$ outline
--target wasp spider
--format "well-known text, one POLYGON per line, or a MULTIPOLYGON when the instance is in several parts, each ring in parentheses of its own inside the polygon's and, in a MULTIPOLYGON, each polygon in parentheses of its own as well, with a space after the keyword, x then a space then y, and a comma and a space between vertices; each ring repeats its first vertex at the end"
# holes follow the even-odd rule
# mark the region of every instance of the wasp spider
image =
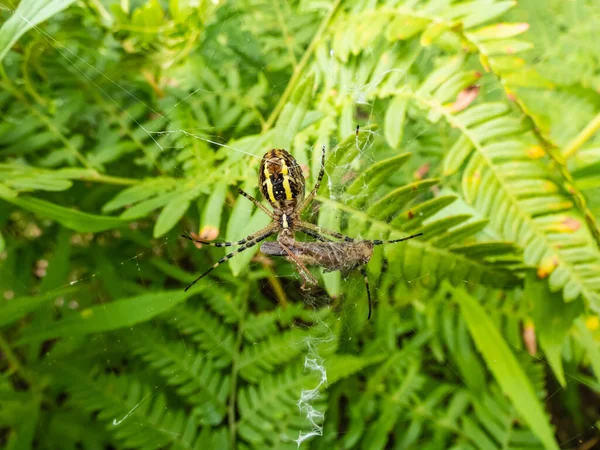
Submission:
POLYGON ((272 207, 272 212, 252 196, 239 189, 238 192, 252 202, 273 220, 269 225, 245 238, 234 242, 209 242, 182 235, 191 241, 217 247, 239 246, 236 250, 223 257, 197 278, 185 289, 186 291, 217 267, 247 249, 252 247, 277 233, 277 241, 261 247, 265 254, 273 256, 285 256, 296 265, 304 281, 303 286, 307 284, 318 284, 305 265, 317 265, 331 271, 339 270, 347 272, 356 268, 360 268, 365 280, 369 302, 369 319, 371 314, 371 299, 367 276, 364 266, 371 258, 374 246, 383 244, 400 242, 418 236, 412 236, 402 239, 388 241, 376 240, 356 240, 335 231, 325 229, 301 219, 301 213, 310 205, 320 186, 325 171, 325 147, 322 147, 321 165, 316 184, 309 195, 305 197, 305 180, 300 167, 294 157, 283 149, 272 149, 263 156, 259 171, 259 187, 262 194, 272 207), (322 242, 300 242, 295 240, 295 235, 299 231, 322 242), (340 239, 342 242, 332 242, 330 237, 340 239))

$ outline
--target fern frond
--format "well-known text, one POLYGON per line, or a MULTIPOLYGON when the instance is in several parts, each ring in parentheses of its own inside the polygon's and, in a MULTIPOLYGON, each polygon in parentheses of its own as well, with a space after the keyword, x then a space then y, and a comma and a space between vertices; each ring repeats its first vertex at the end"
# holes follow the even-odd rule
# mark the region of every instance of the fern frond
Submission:
POLYGON ((344 444, 349 448, 354 447, 359 440, 363 438, 368 442, 381 441, 387 441, 386 437, 397 420, 401 411, 414 401, 414 397, 423 386, 423 379, 418 373, 420 350, 427 340, 426 332, 408 341, 403 348, 388 355, 383 363, 372 370, 367 378, 363 391, 349 412, 350 420, 347 434, 344 438, 344 444), (370 406, 375 402, 382 402, 386 412, 378 417, 373 417, 373 411, 370 406), (381 389, 384 385, 388 389, 381 389))
POLYGON ((419 372, 419 364, 413 364, 405 373, 400 375, 398 379, 394 380, 388 388, 389 390, 381 400, 380 416, 374 419, 374 423, 369 425, 364 436, 365 442, 369 442, 372 448, 385 448, 388 441, 388 434, 397 426, 402 413, 410 404, 414 402, 418 394, 424 387, 425 378, 419 372))
POLYGON ((290 304, 285 307, 279 307, 275 310, 251 315, 244 325, 243 331, 244 337, 248 342, 253 343, 264 339, 279 332, 280 327, 288 327, 296 320, 300 320, 304 323, 312 323, 315 319, 314 315, 307 311, 302 304, 290 304))
POLYGON ((168 319, 168 323, 184 336, 190 335, 192 340, 205 352, 206 357, 214 361, 215 367, 221 368, 229 365, 234 357, 235 352, 234 348, 235 336, 232 330, 224 324, 210 312, 204 308, 200 307, 193 308, 188 305, 183 305, 175 309, 168 319))
POLYGON ((178 340, 168 340, 160 333, 148 327, 142 327, 126 338, 134 353, 139 355, 165 379, 168 384, 177 387, 176 391, 186 402, 194 407, 192 413, 201 424, 216 425, 222 421, 226 413, 226 403, 230 389, 229 376, 223 374, 214 366, 204 353, 197 353, 178 340))
POLYGON ((241 29, 254 37, 262 48, 262 54, 269 71, 276 71, 295 66, 301 58, 303 51, 314 34, 322 14, 323 4, 312 5, 309 9, 304 2, 293 1, 287 2, 270 2, 263 0, 247 0, 239 4, 239 9, 241 29))
MULTIPOLYGON (((305 416, 299 412, 297 404, 303 390, 310 390, 320 386, 325 389, 325 384, 318 384, 322 379, 323 374, 319 372, 309 371, 298 364, 287 365, 282 371, 266 376, 257 386, 251 385, 240 390, 238 396, 238 407, 240 414, 240 419, 237 425, 241 437, 258 448, 266 442, 280 443, 280 436, 286 436, 289 443, 296 438, 301 430, 306 431, 308 422, 305 416)), ((368 366, 381 362, 382 357, 363 358, 350 356, 333 355, 320 362, 324 365, 328 384, 332 384, 344 378, 349 377, 368 366)), ((326 392, 321 392, 320 396, 314 399, 313 407, 320 412, 326 412, 326 392)))
POLYGON ((400 237, 400 233, 425 234, 419 240, 414 239, 398 246, 387 246, 385 250, 390 262, 401 268, 401 274, 408 280, 420 278, 422 283, 433 289, 442 278, 450 278, 455 284, 462 281, 495 285, 514 285, 519 282, 510 271, 518 260, 518 249, 509 243, 499 242, 486 243, 474 241, 474 236, 485 226, 482 220, 471 221, 471 216, 464 214, 454 214, 449 206, 457 199, 455 195, 443 195, 415 204, 415 199, 424 196, 426 188, 435 183, 435 179, 418 181, 388 191, 379 183, 375 183, 366 175, 378 171, 384 173, 383 178, 399 170, 409 159, 405 154, 375 164, 356 174, 348 181, 348 169, 356 160, 360 160, 360 148, 352 143, 344 142, 338 146, 328 159, 326 172, 329 178, 329 185, 337 186, 335 193, 324 187, 323 193, 316 198, 329 208, 319 216, 319 224, 330 229, 340 229, 343 222, 342 216, 333 217, 331 211, 342 211, 348 218, 348 228, 352 228, 354 237, 381 239, 400 237), (465 241, 470 242, 468 246, 461 246, 456 243, 465 241), (361 209, 367 201, 370 205, 365 212, 361 209), (491 259, 495 259, 498 264, 487 264, 491 259))
POLYGON ((245 346, 240 355, 239 366, 240 375, 248 381, 255 383, 262 379, 266 374, 274 372, 276 367, 294 359, 308 348, 308 340, 315 338, 314 334, 309 330, 305 330, 298 328, 293 328, 290 330, 277 333, 260 342, 245 346))
MULTIPOLYGON (((290 416, 295 416, 299 415, 296 403, 299 398, 302 389, 311 389, 319 384, 319 375, 313 372, 305 372, 300 364, 295 364, 287 367, 278 374, 272 374, 266 377, 256 386, 251 385, 238 391, 238 406, 240 417, 237 427, 240 435, 243 439, 255 445, 268 441, 276 430, 280 432, 285 431, 277 428, 285 424, 290 416)), ((319 410, 323 410, 323 405, 318 405, 319 410)))
MULTIPOLYGON (((508 243, 474 243, 467 247, 452 244, 456 236, 473 236, 480 227, 467 225, 468 216, 452 216, 432 221, 424 225, 419 225, 439 210, 437 206, 427 211, 426 202, 415 208, 407 208, 388 223, 373 214, 369 216, 361 211, 349 207, 343 203, 318 196, 319 200, 337 210, 344 211, 355 220, 353 229, 363 229, 370 223, 369 233, 361 236, 365 238, 381 239, 387 236, 394 238, 402 232, 418 233, 429 228, 432 233, 426 234, 419 240, 411 240, 401 246, 388 246, 385 251, 387 257, 400 271, 393 274, 397 279, 400 272, 406 280, 420 279, 421 283, 435 289, 441 279, 448 278, 454 283, 469 282, 467 283, 506 286, 518 284, 518 279, 509 271, 515 260, 507 259, 506 263, 492 266, 486 263, 488 249, 494 248, 498 255, 507 256, 516 256, 517 252, 514 246, 508 243)), ((339 228, 339 224, 321 224, 330 228, 339 228)), ((442 197, 430 201, 441 205, 442 197)))
POLYGON ((474 444, 485 443, 486 448, 495 449, 519 449, 523 447, 542 450, 544 447, 534 434, 527 428, 520 424, 518 415, 502 393, 496 386, 492 386, 491 391, 472 397, 473 413, 464 415, 461 420, 462 430, 467 438, 474 444))
POLYGON ((71 401, 85 411, 96 413, 99 420, 106 423, 107 430, 113 434, 116 440, 120 441, 123 448, 152 449, 169 445, 181 449, 194 449, 198 424, 196 417, 168 404, 166 397, 157 387, 153 389, 133 377, 110 375, 89 376, 74 369, 64 369, 69 371, 70 382, 66 389, 72 397, 71 401))
POLYGON ((540 160, 544 153, 531 136, 519 130, 519 121, 507 111, 503 112, 489 104, 478 105, 458 114, 452 114, 443 108, 429 103, 440 111, 451 125, 459 129, 462 134, 446 157, 446 170, 450 173, 467 161, 462 177, 462 186, 465 197, 479 212, 490 219, 490 225, 502 238, 516 243, 524 249, 524 263, 537 267, 538 278, 548 278, 551 291, 562 289, 565 301, 571 301, 582 295, 593 309, 600 310, 600 290, 597 284, 597 276, 587 271, 588 264, 600 264, 600 255, 591 236, 585 227, 581 227, 582 219, 573 209, 573 203, 552 180, 547 165, 540 160), (479 119, 474 112, 491 112, 479 119), (567 235, 572 233, 574 238, 565 239, 567 235))
MULTIPOLYGON (((510 2, 501 0, 488 2, 484 4, 473 0, 454 4, 446 2, 430 5, 426 8, 416 9, 413 4, 385 5, 377 9, 363 10, 356 13, 351 11, 347 16, 341 16, 337 22, 334 51, 337 57, 346 62, 350 54, 356 55, 365 49, 373 49, 384 36, 387 41, 406 40, 420 37, 421 45, 430 45, 438 40, 445 44, 459 44, 450 39, 448 35, 450 31, 463 28, 469 31, 476 31, 476 28, 499 17, 515 5, 510 2)), ((505 40, 511 37, 506 35, 505 40)))

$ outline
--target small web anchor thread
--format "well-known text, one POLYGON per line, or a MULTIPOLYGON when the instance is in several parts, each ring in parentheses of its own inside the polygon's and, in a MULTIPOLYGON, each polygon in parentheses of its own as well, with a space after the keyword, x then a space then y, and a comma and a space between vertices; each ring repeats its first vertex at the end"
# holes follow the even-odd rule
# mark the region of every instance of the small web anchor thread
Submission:
POLYGON ((312 426, 312 430, 307 433, 300 432, 298 437, 295 441, 299 447, 306 440, 314 436, 322 436, 323 432, 323 428, 322 424, 324 419, 324 413, 317 410, 313 407, 312 403, 320 397, 320 389, 322 385, 327 384, 327 373, 321 359, 317 356, 313 358, 306 355, 304 365, 305 370, 317 371, 321 373, 321 377, 319 383, 315 388, 307 390, 302 390, 297 405, 300 411, 304 413, 312 426))

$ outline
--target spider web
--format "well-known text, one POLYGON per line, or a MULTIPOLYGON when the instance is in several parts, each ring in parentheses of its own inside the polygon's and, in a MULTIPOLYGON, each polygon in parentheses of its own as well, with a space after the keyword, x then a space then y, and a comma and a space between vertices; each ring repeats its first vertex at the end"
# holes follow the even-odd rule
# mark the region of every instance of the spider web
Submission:
MULTIPOLYGON (((262 156, 246 150, 240 146, 220 142, 217 137, 201 133, 194 129, 176 129, 150 130, 131 111, 134 107, 125 107, 111 97, 110 92, 79 67, 84 66, 106 82, 125 93, 141 108, 156 115, 170 124, 169 117, 198 94, 220 95, 225 93, 217 90, 209 91, 197 88, 162 112, 155 110, 123 85, 63 46, 41 27, 34 26, 32 32, 38 33, 78 74, 86 79, 90 89, 97 90, 122 111, 125 116, 134 123, 136 128, 148 137, 161 154, 173 150, 186 151, 186 146, 171 148, 159 138, 184 135, 189 141, 196 140, 223 151, 237 153, 243 158, 255 160, 262 156)), ((322 435, 326 414, 319 410, 318 399, 322 392, 328 388, 326 357, 319 353, 323 343, 327 344, 335 339, 334 332, 330 330, 328 334, 305 338, 306 351, 304 357, 305 370, 316 372, 318 381, 313 388, 298 391, 297 406, 306 419, 306 428, 297 436, 285 436, 283 440, 294 441, 300 446, 307 440, 322 435)), ((117 273, 121 278, 120 269, 125 273, 138 272, 141 286, 152 285, 145 277, 143 268, 151 258, 157 256, 168 258, 176 268, 180 266, 175 249, 179 244, 178 238, 165 238, 163 242, 142 251, 136 251, 121 258, 117 273)), ((355 275, 334 274, 323 274, 325 287, 336 283, 343 284, 345 292, 353 292, 357 294, 339 303, 343 315, 351 316, 358 311, 365 311, 366 297, 362 280, 355 275)), ((367 101, 369 87, 350 84, 339 88, 354 95, 356 106, 362 109, 366 116, 361 126, 367 130, 373 121, 378 108, 375 101, 367 101)), ((291 265, 283 263, 277 265, 275 277, 284 285, 285 290, 297 290, 299 277, 291 265)), ((380 133, 376 132, 362 146, 358 140, 354 142, 361 156, 359 160, 368 164, 376 160, 374 141, 380 133)), ((113 426, 130 419, 140 406, 166 388, 165 384, 158 386, 131 409, 125 416, 113 418, 113 426)), ((72 273, 69 285, 95 282, 95 278, 102 278, 107 268, 84 274, 72 273)), ((332 184, 330 178, 326 176, 330 183, 328 187, 328 198, 336 202, 350 199, 332 184)), ((59 295, 52 300, 57 308, 80 309, 79 303, 74 299, 65 305, 63 296, 59 295)), ((48 269, 48 261, 44 256, 36 261, 35 273, 38 278, 43 279, 48 269)), ((88 234, 74 234, 70 242, 76 246, 86 246, 94 237, 88 234)), ((34 238, 40 237, 41 231, 36 224, 25 224, 25 233, 34 238)), ((305 295, 305 302, 319 304, 329 299, 329 295, 319 294, 314 297, 305 295)), ((427 292, 412 294, 408 292, 409 297, 406 301, 412 303, 426 301, 427 292)), ((350 340, 355 333, 352 328, 361 326, 345 319, 343 325, 350 340)), ((182 165, 175 163, 172 170, 178 177, 185 177, 186 171, 182 165)), ((345 165, 342 170, 350 172, 358 169, 356 160, 345 165)), ((4 290, 3 294, 6 300, 19 301, 18 297, 14 298, 14 292, 4 290)), ((460 378, 459 372, 450 361, 445 361, 446 367, 460 378)), ((378 285, 373 281, 371 288, 374 299, 378 298, 378 285)), ((143 221, 131 223, 132 232, 136 232, 136 227, 147 226, 143 221)), ((319 146, 307 145, 306 154, 313 152, 318 153, 319 146)), ((429 128, 425 128, 411 139, 415 141, 428 132, 429 128)), ((387 72, 383 72, 370 83, 380 83, 384 78, 387 72)), ((488 86, 483 82, 481 88, 490 90, 499 89, 495 84, 488 86)), ((226 284, 215 279, 206 279, 205 283, 226 284)), ((512 344, 516 352, 525 352, 518 345, 512 344)), ((566 374, 583 383, 576 373, 566 374)), ((106 340, 106 348, 119 345, 106 340)), ((410 285, 419 279, 401 280, 410 285)), ((114 231, 111 238, 119 238, 120 232, 114 231)), ((35 294, 40 296, 52 293, 52 290, 35 294)), ((563 388, 559 387, 549 398, 557 394, 563 388)), ((181 339, 186 344, 186 338, 182 332, 181 339)), ((238 62, 243 65, 244 61, 241 55, 238 62)), ((330 152, 334 153, 339 147, 333 147, 330 152)), ((129 283, 127 279, 122 277, 123 284, 129 283)), ((579 439, 577 435, 572 437, 573 442, 579 439)), ((306 188, 311 189, 310 180, 306 188)), ((368 191, 366 181, 364 193, 368 191)), ((225 266, 217 270, 228 270, 225 266)), ((332 62, 336 56, 331 53, 332 62)), ((189 247, 189 251, 194 251, 193 247, 189 247)), ((328 326, 324 321, 321 326, 328 326)))

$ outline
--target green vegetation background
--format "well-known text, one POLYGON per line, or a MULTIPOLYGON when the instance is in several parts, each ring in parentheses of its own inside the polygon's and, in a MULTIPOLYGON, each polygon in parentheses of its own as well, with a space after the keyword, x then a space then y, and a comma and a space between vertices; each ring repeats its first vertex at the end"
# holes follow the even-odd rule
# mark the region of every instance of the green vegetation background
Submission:
POLYGON ((0 17, 0 446, 9 449, 92 449, 109 448, 238 449, 293 448, 300 447, 320 449, 589 449, 600 444, 600 236, 597 219, 600 213, 600 51, 597 34, 600 6, 594 1, 429 0, 381 1, 145 1, 1 0, 0 17), (327 175, 308 220, 362 238, 397 238, 422 231, 422 238, 376 250, 368 269, 376 307, 370 322, 361 277, 314 271, 324 289, 307 297, 300 294, 298 276, 289 264, 244 252, 184 294, 183 287, 224 254, 222 248, 197 248, 177 236, 184 232, 237 241, 269 220, 235 192, 234 185, 257 195, 257 167, 263 153, 274 146, 289 149, 306 170, 309 188, 314 182, 322 145, 327 147, 327 175))

